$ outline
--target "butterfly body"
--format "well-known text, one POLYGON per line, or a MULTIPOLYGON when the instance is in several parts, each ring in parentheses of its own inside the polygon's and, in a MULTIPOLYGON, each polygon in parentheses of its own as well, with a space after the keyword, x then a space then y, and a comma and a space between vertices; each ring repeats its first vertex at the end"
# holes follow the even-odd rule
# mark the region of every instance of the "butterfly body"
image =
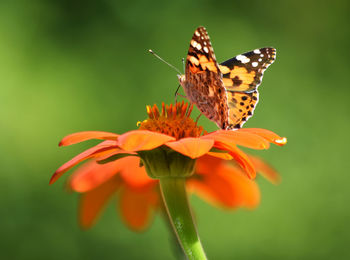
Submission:
MULTIPOLYGON (((191 74, 188 79, 183 75, 179 79, 187 98, 191 101, 190 102, 195 104, 204 116, 215 122, 223 121, 223 122, 227 120, 227 115, 226 94, 224 89, 222 89, 222 81, 214 76, 213 78, 212 72, 205 72, 203 73, 191 74)), ((222 125, 218 126, 222 128, 222 125)))
POLYGON ((239 55, 219 65, 216 61, 216 58, 208 35, 204 27, 198 27, 192 38, 186 60, 185 75, 179 75, 179 81, 182 86, 189 101, 197 106, 201 113, 217 124, 221 128, 226 130, 240 128, 253 113, 255 106, 258 101, 258 93, 257 88, 261 82, 263 73, 270 64, 274 61, 276 52, 274 48, 263 48, 259 49, 239 55))

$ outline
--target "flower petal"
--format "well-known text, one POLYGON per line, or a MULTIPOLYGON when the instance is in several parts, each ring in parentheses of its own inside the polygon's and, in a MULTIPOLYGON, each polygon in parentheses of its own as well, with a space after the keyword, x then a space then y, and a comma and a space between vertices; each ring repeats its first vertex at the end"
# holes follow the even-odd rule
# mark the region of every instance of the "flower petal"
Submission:
POLYGON ((117 191, 121 184, 121 179, 117 177, 113 178, 94 189, 88 192, 82 194, 80 199, 79 216, 79 221, 80 225, 84 228, 88 228, 92 226, 95 222, 98 216, 101 212, 105 205, 113 194, 117 191))
POLYGON ((200 138, 208 138, 213 139, 222 143, 227 143, 231 145, 233 144, 243 146, 254 149, 268 149, 269 147, 269 142, 268 142, 262 137, 258 135, 243 131, 240 129, 234 131, 220 130, 214 132, 203 136, 200 138))
POLYGON ((125 158, 106 164, 99 164, 94 160, 88 162, 84 164, 76 170, 69 180, 69 184, 71 189, 77 192, 87 192, 92 190, 107 181, 119 172, 125 165, 123 161, 125 158))
POLYGON ((120 195, 120 203, 119 205, 121 214, 123 219, 130 228, 136 231, 141 231, 145 229, 149 224, 152 218, 153 218, 154 212, 157 207, 158 203, 158 193, 154 189, 154 187, 145 189, 135 189, 125 186, 120 195))
POLYGON ((64 164, 58 169, 56 171, 51 178, 49 183, 52 184, 58 180, 64 173, 74 166, 86 159, 99 156, 106 155, 117 151, 119 149, 117 148, 116 147, 116 142, 114 141, 105 141, 81 153, 73 158, 69 161, 64 164))
POLYGON ((204 154, 208 153, 213 146, 214 144, 214 140, 209 139, 205 139, 195 138, 190 137, 188 138, 184 138, 177 141, 171 142, 166 143, 167 146, 176 151, 193 159, 197 158, 204 155, 204 154))
POLYGON ((258 157, 249 155, 249 159, 251 160, 255 167, 257 172, 261 174, 264 177, 271 182, 271 183, 276 184, 280 183, 281 179, 281 178, 277 171, 274 169, 268 164, 258 157))
POLYGON ((197 161, 196 174, 187 181, 187 186, 190 191, 194 192, 199 196, 210 203, 214 204, 216 206, 220 206, 226 208, 232 208, 241 207, 254 208, 260 203, 260 193, 256 183, 248 179, 242 170, 236 167, 228 165, 227 161, 222 162, 223 160, 219 159, 209 162, 205 159, 200 158, 197 161), (216 170, 210 173, 200 172, 200 168, 203 168, 210 163, 213 163, 217 164, 216 170))
POLYGON ((247 132, 258 135, 264 138, 268 141, 280 146, 286 145, 287 141, 286 137, 281 137, 273 132, 265 129, 257 128, 243 128, 239 130, 242 132, 247 132))
POLYGON ((175 138, 167 135, 155 132, 153 132, 145 130, 133 130, 135 131, 130 131, 118 137, 118 144, 123 150, 128 151, 150 150, 160 146, 166 143, 167 142, 175 140, 175 138))
POLYGON ((256 177, 256 173, 254 165, 252 163, 246 154, 244 153, 234 145, 230 145, 227 143, 223 143, 217 142, 215 145, 216 148, 225 150, 230 151, 230 154, 240 166, 244 169, 247 174, 249 178, 253 179, 256 177))
POLYGON ((226 160, 232 160, 233 158, 229 153, 225 152, 208 152, 207 154, 217 158, 220 158, 226 160))
POLYGON ((138 157, 127 157, 127 160, 125 160, 125 167, 122 168, 120 174, 123 179, 128 186, 136 188, 144 187, 157 182, 157 180, 153 179, 150 178, 147 174, 144 166, 140 167, 140 158, 138 157))
POLYGON ((196 161, 195 172, 198 172, 202 174, 209 174, 217 172, 219 167, 224 163, 224 160, 221 159, 216 157, 210 156, 209 154, 201 157, 196 161))
POLYGON ((119 135, 113 133, 100 131, 85 131, 81 132, 75 133, 69 135, 65 137, 60 141, 59 146, 65 146, 70 145, 84 141, 92 139, 114 140, 118 140, 117 139, 119 135))

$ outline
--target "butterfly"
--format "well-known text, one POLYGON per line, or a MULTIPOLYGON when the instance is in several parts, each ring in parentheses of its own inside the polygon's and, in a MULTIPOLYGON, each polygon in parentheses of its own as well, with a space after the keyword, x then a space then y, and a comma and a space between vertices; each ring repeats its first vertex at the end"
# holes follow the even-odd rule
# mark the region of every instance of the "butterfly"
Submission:
POLYGON ((217 124, 221 129, 230 130, 241 128, 246 121, 252 116, 256 105, 258 102, 259 94, 257 89, 261 82, 265 69, 274 62, 276 55, 276 49, 268 47, 257 49, 237 56, 218 65, 207 31, 204 27, 199 27, 195 31, 191 40, 186 60, 185 69, 185 74, 178 76, 180 84, 183 88, 186 95, 190 102, 196 105, 202 114, 217 124))

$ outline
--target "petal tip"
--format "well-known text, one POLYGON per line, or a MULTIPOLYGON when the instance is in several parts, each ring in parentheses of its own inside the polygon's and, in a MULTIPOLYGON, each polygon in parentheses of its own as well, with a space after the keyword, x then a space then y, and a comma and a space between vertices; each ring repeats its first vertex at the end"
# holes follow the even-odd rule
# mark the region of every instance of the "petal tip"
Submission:
POLYGON ((56 180, 55 175, 55 174, 50 178, 49 183, 49 185, 53 185, 51 184, 55 183, 56 180))
POLYGON ((282 146, 286 144, 287 142, 287 138, 285 137, 284 137, 274 140, 276 144, 282 146))

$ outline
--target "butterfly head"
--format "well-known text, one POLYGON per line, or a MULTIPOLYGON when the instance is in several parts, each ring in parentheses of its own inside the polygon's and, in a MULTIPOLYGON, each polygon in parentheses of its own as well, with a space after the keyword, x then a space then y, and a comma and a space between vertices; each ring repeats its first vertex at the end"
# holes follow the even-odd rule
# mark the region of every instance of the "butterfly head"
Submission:
POLYGON ((183 86, 184 86, 186 80, 185 75, 181 74, 183 75, 179 74, 177 75, 180 85, 183 86))

